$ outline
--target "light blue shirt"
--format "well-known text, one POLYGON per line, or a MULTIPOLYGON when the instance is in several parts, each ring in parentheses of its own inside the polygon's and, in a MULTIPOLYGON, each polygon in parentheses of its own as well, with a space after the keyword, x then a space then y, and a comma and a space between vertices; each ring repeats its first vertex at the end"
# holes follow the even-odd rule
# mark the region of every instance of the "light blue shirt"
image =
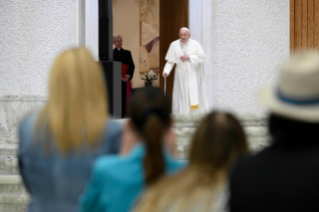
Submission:
MULTIPOLYGON (((52 138, 43 137, 49 140, 42 140, 37 143, 33 141, 33 133, 37 118, 37 114, 29 116, 20 123, 19 128, 20 145, 18 154, 20 173, 24 183, 31 196, 31 201, 27 211, 32 212, 64 212, 77 211, 79 196, 83 193, 84 189, 90 178, 93 164, 96 158, 99 156, 118 152, 121 138, 121 125, 113 121, 106 121, 102 139, 95 148, 87 151, 72 151, 65 155, 61 154, 57 149, 52 138), (47 144, 52 147, 49 153, 45 153, 42 145, 47 144)), ((84 147, 82 150, 86 150, 84 147)))

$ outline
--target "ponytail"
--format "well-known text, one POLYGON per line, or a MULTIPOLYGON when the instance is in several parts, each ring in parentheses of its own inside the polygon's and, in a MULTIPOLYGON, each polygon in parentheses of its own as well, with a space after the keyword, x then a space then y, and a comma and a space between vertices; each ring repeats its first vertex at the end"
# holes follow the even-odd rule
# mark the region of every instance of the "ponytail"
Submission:
POLYGON ((160 177, 164 175, 165 171, 165 164, 163 154, 163 148, 162 144, 164 131, 164 125, 158 116, 154 115, 150 115, 145 122, 142 133, 146 149, 146 152, 144 160, 144 172, 146 184, 149 186, 150 185, 157 181, 160 177))
POLYGON ((141 137, 145 147, 145 155, 143 163, 144 167, 144 174, 146 185, 149 186, 153 184, 159 180, 165 173, 166 168, 165 163, 163 151, 163 146, 164 134, 168 129, 170 125, 170 116, 169 111, 170 105, 168 100, 162 93, 159 89, 149 88, 145 89, 141 89, 135 93, 131 99, 130 104, 130 113, 131 119, 137 132, 141 137))

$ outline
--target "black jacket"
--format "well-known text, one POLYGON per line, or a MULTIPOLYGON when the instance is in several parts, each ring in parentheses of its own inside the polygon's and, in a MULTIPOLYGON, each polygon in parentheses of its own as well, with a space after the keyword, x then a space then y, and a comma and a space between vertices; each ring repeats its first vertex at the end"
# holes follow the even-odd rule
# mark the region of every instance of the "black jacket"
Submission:
POLYGON ((256 155, 241 161, 236 164, 233 169, 230 176, 230 197, 229 204, 231 212, 267 212, 280 212, 287 211, 291 212, 298 211, 319 211, 319 200, 318 196, 319 190, 319 138, 306 138, 305 136, 302 138, 294 138, 276 141, 272 145, 256 155))
POLYGON ((132 57, 131 52, 122 48, 120 50, 121 59, 120 61, 119 56, 118 52, 119 52, 117 48, 116 47, 113 51, 113 59, 114 61, 118 61, 129 66, 128 75, 130 75, 130 81, 133 78, 135 67, 132 57))

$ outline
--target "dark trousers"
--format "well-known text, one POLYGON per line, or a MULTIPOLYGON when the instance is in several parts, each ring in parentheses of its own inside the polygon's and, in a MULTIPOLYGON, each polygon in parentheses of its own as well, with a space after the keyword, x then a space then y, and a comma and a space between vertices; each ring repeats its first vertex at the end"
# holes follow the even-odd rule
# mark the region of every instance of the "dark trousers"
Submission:
MULTIPOLYGON (((128 116, 129 115, 127 109, 128 105, 127 98, 127 83, 122 81, 122 118, 124 118, 128 116)), ((131 86, 129 89, 132 91, 131 86)))

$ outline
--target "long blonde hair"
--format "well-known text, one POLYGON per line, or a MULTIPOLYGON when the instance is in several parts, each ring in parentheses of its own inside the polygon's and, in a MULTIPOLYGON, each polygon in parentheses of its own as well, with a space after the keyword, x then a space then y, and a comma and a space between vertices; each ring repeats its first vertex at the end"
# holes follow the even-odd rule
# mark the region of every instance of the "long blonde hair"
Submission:
POLYGON ((152 186, 146 193, 137 206, 135 211, 142 212, 182 211, 196 211, 193 206, 198 203, 204 211, 212 211, 214 200, 225 183, 226 178, 229 166, 241 155, 247 152, 248 148, 244 132, 238 121, 230 114, 217 112, 213 112, 206 116, 199 125, 194 135, 191 143, 190 160, 189 167, 174 176, 169 177, 152 186))
POLYGON ((101 67, 93 58, 90 52, 85 47, 80 47, 67 50, 59 55, 55 60, 51 68, 49 83, 49 98, 47 103, 40 113, 37 121, 35 134, 39 136, 41 130, 45 130, 45 134, 51 136, 54 140, 58 149, 62 152, 66 153, 71 150, 79 147, 86 143, 91 147, 98 141, 102 134, 104 128, 105 122, 109 115, 108 110, 106 87, 101 67))

